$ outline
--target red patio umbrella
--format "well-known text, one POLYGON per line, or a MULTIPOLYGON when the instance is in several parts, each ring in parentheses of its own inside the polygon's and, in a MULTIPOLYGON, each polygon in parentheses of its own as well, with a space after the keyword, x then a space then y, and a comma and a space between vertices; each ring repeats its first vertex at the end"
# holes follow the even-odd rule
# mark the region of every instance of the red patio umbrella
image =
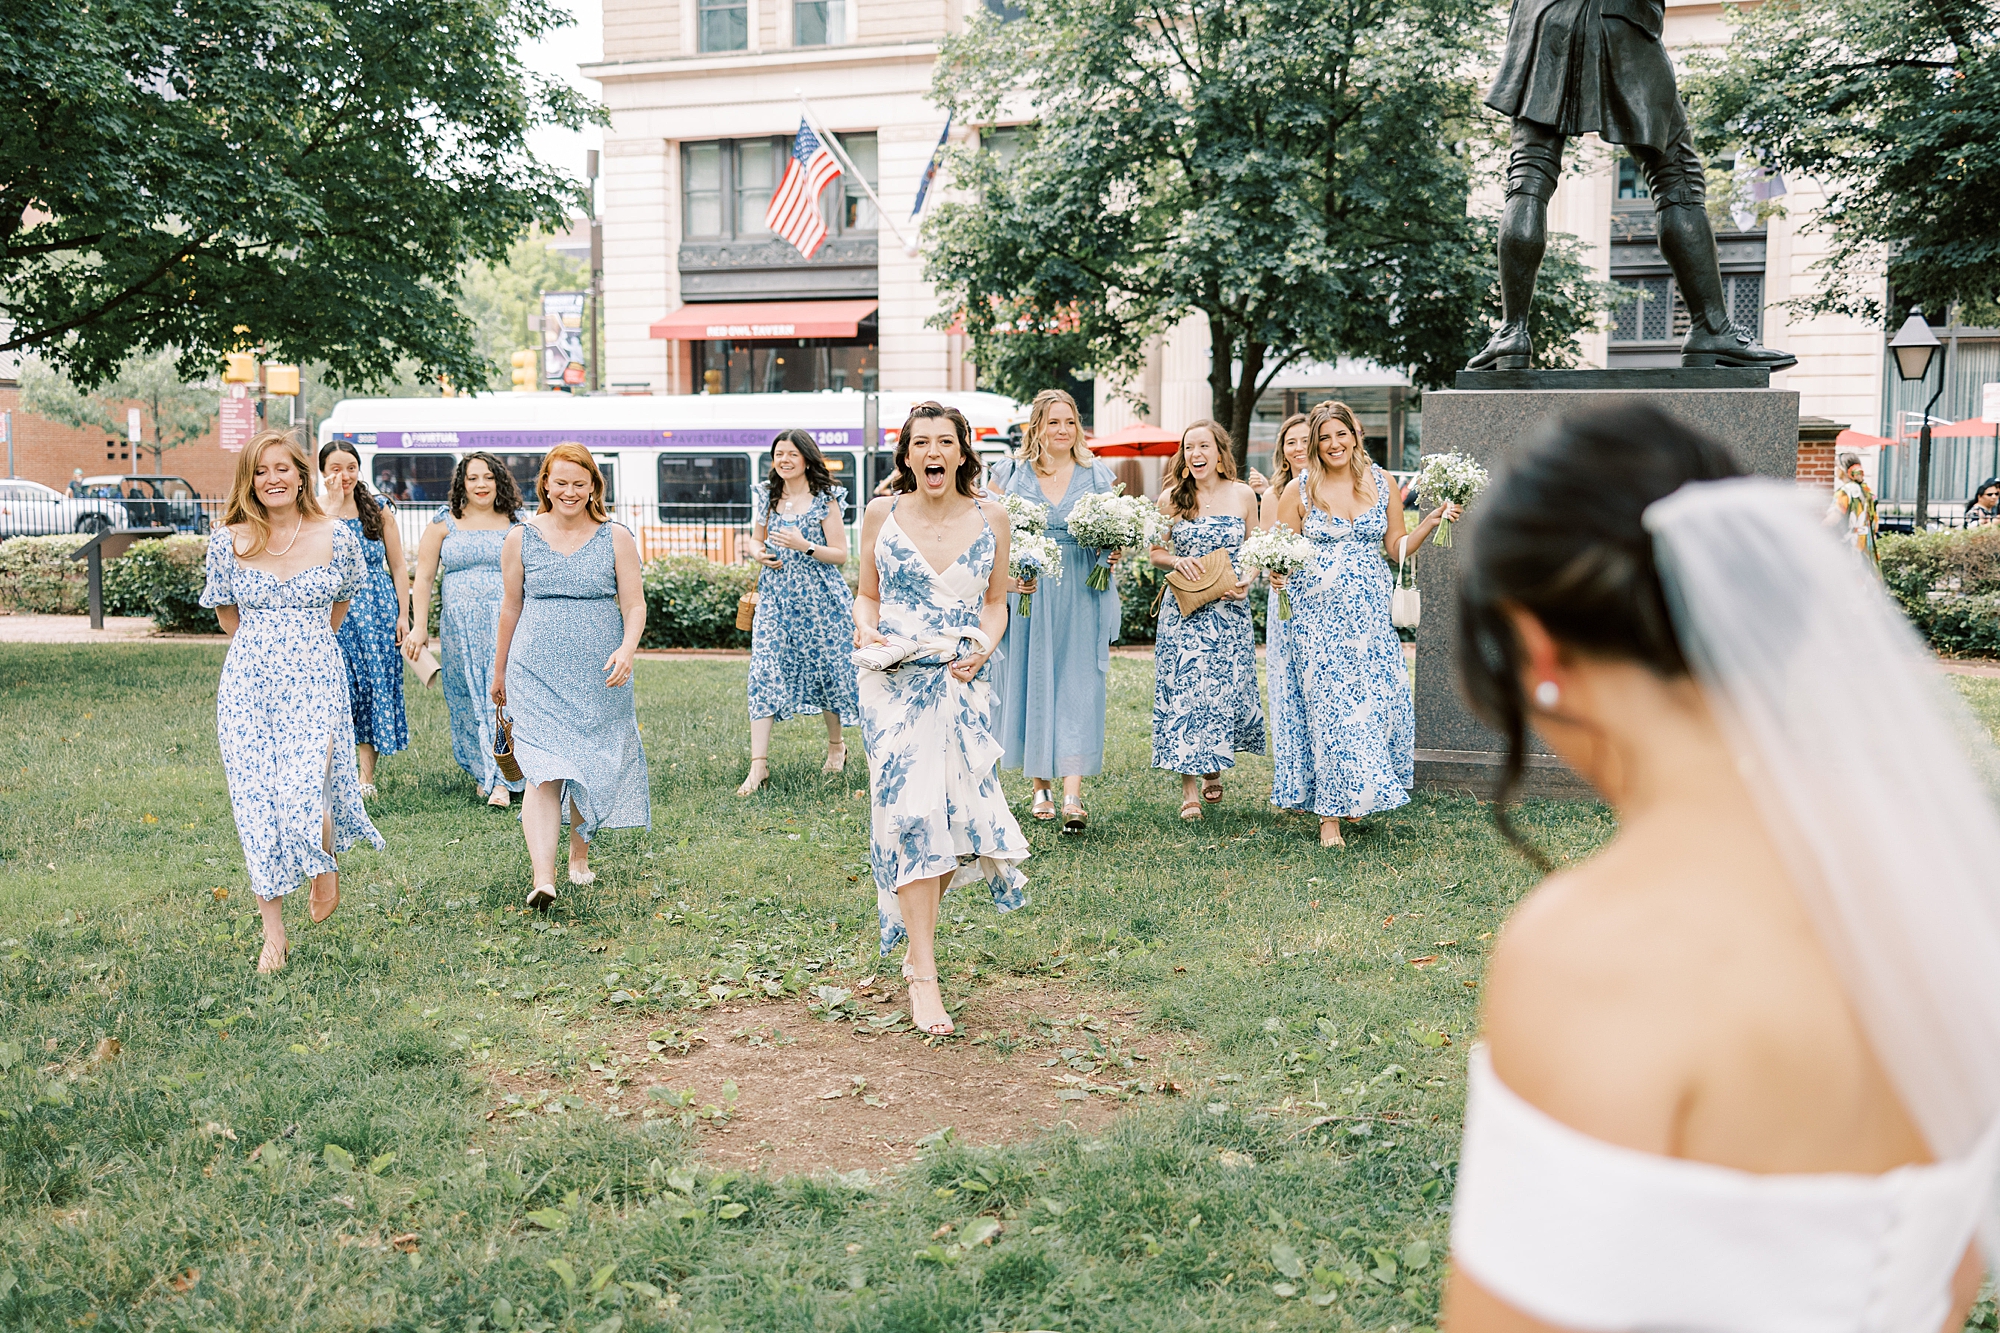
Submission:
POLYGON ((1179 446, 1180 435, 1141 422, 1117 431, 1090 440, 1087 444, 1094 454, 1105 457, 1158 457, 1171 456, 1179 446))
POLYGON ((1970 437, 1979 438, 1992 437, 2000 433, 2000 425, 1980 418, 1970 418, 1941 427, 1934 427, 1931 432, 1933 439, 1944 437, 1970 437))

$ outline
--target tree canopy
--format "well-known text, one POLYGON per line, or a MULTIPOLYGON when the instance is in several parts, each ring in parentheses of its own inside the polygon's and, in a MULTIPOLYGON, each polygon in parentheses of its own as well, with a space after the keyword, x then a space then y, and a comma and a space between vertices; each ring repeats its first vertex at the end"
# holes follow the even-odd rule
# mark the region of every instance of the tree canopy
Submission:
POLYGON ((1727 48, 1695 60, 1689 89, 1705 151, 1741 144, 1769 169, 1814 180, 1825 190, 1826 203, 1802 224, 1829 239, 1820 288, 1799 303, 1807 313, 1845 313, 1879 323, 1888 317, 1879 293, 1884 266, 1898 305, 1919 304, 1939 318, 1954 304, 1991 308, 2000 295, 2000 6, 1980 0, 1768 0, 1757 8, 1730 9, 1737 27, 1727 48))
MULTIPOLYGON (((974 359, 990 383, 1021 397, 1066 369, 1133 378, 1151 337, 1194 312, 1209 324, 1213 413, 1243 444, 1256 396, 1280 367, 1299 360, 1359 356, 1408 371, 1419 385, 1443 385, 1485 337, 1485 315, 1497 310, 1492 220, 1467 213, 1480 138, 1500 124, 1480 107, 1476 71, 1496 36, 1490 4, 1475 0, 1028 0, 1011 21, 980 14, 944 49, 932 95, 962 121, 990 125, 1034 116, 1013 152, 959 152, 955 176, 969 197, 940 206, 930 220, 928 275, 974 341, 974 359)), ((1538 344, 1560 354, 1603 303, 1572 245, 1555 244, 1544 269, 1535 320, 1538 344)))
POLYGON ((500 263, 527 225, 556 225, 582 202, 579 182, 534 160, 525 139, 536 125, 582 126, 600 113, 566 86, 527 71, 516 54, 521 44, 570 20, 549 0, 127 0, 117 5, 50 5, 0 26, 0 301, 15 328, 0 350, 27 349, 87 387, 112 379, 133 352, 176 349, 185 378, 204 378, 228 349, 258 346, 275 359, 324 362, 341 381, 360 384, 392 375, 400 361, 468 387, 486 384, 491 368, 456 300, 459 275, 473 260, 500 263))

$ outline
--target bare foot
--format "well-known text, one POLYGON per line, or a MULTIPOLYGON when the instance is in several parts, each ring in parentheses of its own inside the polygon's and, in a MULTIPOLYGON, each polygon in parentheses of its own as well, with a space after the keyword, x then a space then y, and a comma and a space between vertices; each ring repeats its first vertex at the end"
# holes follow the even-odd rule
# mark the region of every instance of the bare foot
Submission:
POLYGON ((506 787, 496 784, 487 798, 487 805, 499 808, 510 808, 512 792, 506 787))
POLYGON ((281 970, 286 966, 288 951, 288 942, 280 935, 276 938, 266 937, 257 968, 258 973, 273 973, 281 970))
POLYGON ((1346 846, 1340 830, 1340 822, 1338 817, 1325 817, 1320 820, 1320 843, 1322 847, 1330 848, 1346 846))

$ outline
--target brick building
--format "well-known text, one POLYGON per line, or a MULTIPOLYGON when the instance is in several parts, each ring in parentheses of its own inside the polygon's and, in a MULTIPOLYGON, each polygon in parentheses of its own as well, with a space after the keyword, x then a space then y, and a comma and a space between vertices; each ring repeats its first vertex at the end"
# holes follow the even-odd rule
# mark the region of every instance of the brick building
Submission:
MULTIPOLYGON (((114 473, 152 473, 155 469, 152 449, 92 430, 72 428, 30 414, 21 408, 19 387, 13 380, 0 380, 0 411, 11 414, 11 474, 63 490, 79 468, 86 477, 114 473)), ((217 429, 213 426, 200 440, 164 452, 160 466, 166 474, 184 477, 202 497, 219 498, 227 495, 237 456, 220 449, 217 429)), ((150 421, 142 415, 142 434, 150 431, 150 421)), ((4 450, 0 450, 0 467, 8 466, 4 450)))

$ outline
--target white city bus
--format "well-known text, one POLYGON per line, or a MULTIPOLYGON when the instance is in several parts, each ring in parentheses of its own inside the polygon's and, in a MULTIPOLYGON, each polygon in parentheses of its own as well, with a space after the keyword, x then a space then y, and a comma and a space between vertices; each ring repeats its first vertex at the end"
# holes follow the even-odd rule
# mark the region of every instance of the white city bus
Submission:
POLYGON ((853 526, 869 489, 890 471, 897 432, 912 405, 933 398, 965 413, 985 454, 1002 451, 1006 433, 1026 416, 1015 400, 988 392, 877 394, 882 441, 871 462, 865 437, 865 395, 855 392, 577 397, 558 393, 483 395, 453 398, 346 399, 319 427, 319 443, 342 439, 357 444, 364 474, 377 493, 394 504, 407 550, 447 496, 458 458, 480 449, 502 458, 532 509, 535 480, 544 452, 561 441, 589 447, 606 478, 612 515, 636 533, 645 557, 692 553, 731 563, 749 530, 752 487, 768 475, 769 447, 778 430, 795 427, 810 431, 849 497, 845 521, 853 526))

